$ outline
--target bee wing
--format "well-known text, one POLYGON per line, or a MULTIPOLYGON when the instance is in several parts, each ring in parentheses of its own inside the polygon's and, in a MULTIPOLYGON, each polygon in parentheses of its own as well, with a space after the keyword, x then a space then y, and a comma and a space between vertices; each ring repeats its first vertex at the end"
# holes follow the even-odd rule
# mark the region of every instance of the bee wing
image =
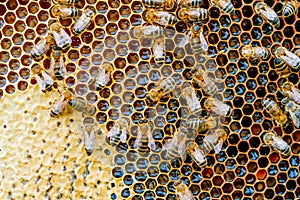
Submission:
POLYGON ((134 148, 136 149, 140 147, 141 143, 140 145, 141 138, 142 140, 142 135, 140 131, 138 129, 138 134, 134 144, 134 148))
POLYGON ((116 123, 108 133, 106 137, 108 138, 114 136, 118 135, 120 131, 120 128, 118 124, 116 123))
POLYGON ((35 78, 39 87, 42 89, 40 90, 45 90, 46 88, 46 82, 42 80, 39 76, 35 76, 35 78))
POLYGON ((89 132, 84 131, 84 145, 86 150, 90 152, 92 152, 94 150, 95 146, 95 137, 94 132, 87 133, 89 132))
POLYGON ((62 73, 64 77, 66 73, 66 69, 65 69, 63 56, 61 56, 60 59, 60 70, 62 73))
POLYGON ((178 153, 181 157, 182 156, 185 154, 186 147, 185 140, 184 140, 182 141, 181 141, 178 147, 178 153))
POLYGON ((223 141, 222 140, 220 141, 215 145, 214 150, 217 155, 222 149, 223 141))
MULTIPOLYGON (((298 128, 299 128, 300 124, 300 120, 299 119, 296 115, 296 113, 290 110, 288 110, 289 113, 295 126, 298 128)), ((300 108, 296 109, 299 110, 299 109, 300 108)))
POLYGON ((300 94, 298 90, 294 87, 292 87, 292 92, 289 91, 287 92, 288 94, 296 103, 300 104, 300 94))
POLYGON ((156 148, 155 142, 151 133, 151 131, 149 131, 148 134, 148 146, 149 146, 151 150, 155 150, 156 148))
POLYGON ((50 75, 49 76, 46 72, 42 71, 42 74, 44 78, 44 83, 46 84, 47 83, 52 85, 54 81, 53 80, 50 75))
POLYGON ((72 39, 70 37, 62 27, 61 29, 61 33, 65 39, 65 43, 66 41, 69 45, 70 44, 72 43, 72 39))
POLYGON ((54 69, 55 61, 53 57, 51 57, 50 64, 49 72, 53 78, 53 75, 55 77, 54 73, 54 69))
POLYGON ((180 47, 181 47, 185 45, 189 42, 191 35, 191 31, 189 31, 186 35, 186 36, 182 38, 182 40, 176 45, 180 47))
POLYGON ((121 132, 120 139, 124 144, 126 141, 127 136, 127 132, 126 127, 124 127, 121 132))
POLYGON ((155 42, 152 47, 153 52, 154 56, 154 57, 163 56, 164 54, 164 45, 162 43, 156 42, 155 42))
POLYGON ((201 47, 203 50, 208 51, 208 44, 204 36, 202 30, 200 33, 200 37, 201 47))

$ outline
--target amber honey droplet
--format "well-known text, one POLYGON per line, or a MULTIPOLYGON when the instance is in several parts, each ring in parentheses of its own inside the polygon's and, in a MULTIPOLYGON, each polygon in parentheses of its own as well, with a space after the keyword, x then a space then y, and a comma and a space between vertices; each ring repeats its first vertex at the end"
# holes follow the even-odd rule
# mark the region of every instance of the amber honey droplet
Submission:
POLYGON ((273 152, 269 157, 269 158, 272 163, 277 163, 279 161, 280 157, 278 153, 277 152, 273 152))

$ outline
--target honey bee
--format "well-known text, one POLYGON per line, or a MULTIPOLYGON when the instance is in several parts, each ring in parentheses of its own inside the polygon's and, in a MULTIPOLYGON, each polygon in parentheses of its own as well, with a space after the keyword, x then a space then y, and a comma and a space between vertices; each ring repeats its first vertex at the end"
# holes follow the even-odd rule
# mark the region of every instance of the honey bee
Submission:
POLYGON ((61 26, 58 22, 54 22, 50 24, 50 31, 53 36, 57 46, 63 50, 67 50, 69 49, 72 42, 71 38, 70 37, 66 32, 61 26))
POLYGON ((217 99, 209 97, 204 102, 204 107, 210 112, 212 111, 218 115, 226 116, 230 116, 232 113, 232 108, 228 105, 222 102, 217 99))
POLYGON ((207 51, 208 51, 208 44, 203 34, 203 30, 199 25, 195 24, 193 24, 191 28, 191 46, 195 54, 196 53, 200 53, 202 50, 207 51))
POLYGON ((156 148, 156 147, 151 131, 151 126, 148 121, 149 120, 140 120, 139 123, 138 132, 137 137, 134 144, 134 148, 139 150, 140 153, 145 154, 149 152, 149 147, 151 150, 155 150, 156 148))
POLYGON ((78 19, 75 24, 73 29, 73 33, 76 35, 80 34, 90 23, 93 19, 95 15, 95 12, 94 11, 90 9, 86 9, 78 19))
POLYGON ((175 192, 178 197, 177 199, 180 200, 195 200, 195 198, 194 198, 192 193, 188 188, 183 182, 179 180, 174 183, 175 192))
POLYGON ((52 1, 56 4, 66 5, 67 4, 72 4, 73 5, 79 2, 79 0, 54 0, 52 1))
POLYGON ((290 1, 284 4, 283 9, 283 13, 284 17, 287 17, 285 18, 289 17, 297 12, 299 5, 300 4, 296 1, 292 0, 293 1, 290 1))
POLYGON ((218 128, 214 133, 210 134, 207 135, 203 140, 202 147, 197 146, 199 145, 194 144, 193 148, 189 149, 189 151, 191 155, 194 160, 198 165, 198 166, 202 168, 206 167, 207 163, 206 157, 205 157, 210 151, 214 150, 217 155, 221 150, 223 145, 223 144, 226 139, 227 135, 224 129, 222 128, 218 128))
POLYGON ((121 118, 118 122, 117 121, 108 133, 106 137, 109 138, 110 138, 110 144, 113 146, 117 146, 120 141, 123 143, 125 143, 127 138, 128 130, 129 123, 128 122, 125 118, 121 118))
POLYGON ((169 139, 164 145, 162 150, 166 152, 166 158, 168 159, 172 159, 178 157, 183 157, 183 160, 185 160, 186 154, 186 143, 188 138, 186 137, 186 133, 182 132, 184 131, 178 130, 180 131, 176 131, 173 137, 174 138, 169 139))
POLYGON ((51 57, 50 70, 54 76, 55 76, 57 80, 63 80, 66 74, 66 72, 64 64, 64 60, 63 55, 61 49, 57 47, 53 47, 52 55, 51 57))
MULTIPOLYGON (((289 51, 284 47, 279 47, 275 49, 274 54, 276 58, 281 60, 282 61, 290 67, 296 70, 299 70, 300 68, 300 58, 295 54, 289 51)), ((282 66, 283 66, 283 64, 279 64, 282 66)), ((297 52, 296 52, 297 54, 299 53, 297 52)))
POLYGON ((217 121, 212 117, 201 117, 197 118, 192 118, 188 120, 185 124, 185 126, 190 128, 195 131, 200 132, 206 131, 206 130, 214 128, 217 126, 217 121))
POLYGON ((202 2, 202 0, 177 0, 177 4, 181 7, 199 7, 202 2))
POLYGON ((208 11, 206 9, 202 8, 180 8, 178 12, 178 18, 181 20, 193 22, 196 22, 207 19, 208 17, 208 11))
POLYGON ((267 4, 262 2, 259 2, 255 4, 254 9, 256 13, 260 14, 270 23, 276 27, 274 28, 279 28, 280 24, 280 21, 277 15, 274 10, 271 9, 267 4))
POLYGON ((50 114, 51 117, 55 117, 59 115, 65 108, 68 104, 68 101, 72 98, 73 94, 69 91, 64 91, 61 96, 57 99, 52 107, 50 114))
POLYGON ((300 105, 296 104, 295 102, 290 99, 286 97, 282 100, 282 104, 285 106, 285 110, 289 113, 295 126, 298 128, 299 128, 300 124, 300 105))
POLYGON ((187 87, 183 89, 182 93, 186 100, 191 112, 194 113, 195 113, 201 110, 200 102, 199 101, 196 95, 196 94, 195 90, 191 87, 187 87))
POLYGON ((85 117, 83 121, 83 127, 81 127, 81 132, 83 133, 84 139, 84 145, 87 155, 90 156, 94 150, 95 146, 95 133, 99 134, 103 133, 99 130, 96 130, 95 127, 95 121, 93 118, 89 117, 85 117))
POLYGON ((285 125, 283 126, 287 125, 288 119, 285 113, 283 113, 279 106, 276 103, 276 102, 268 98, 266 98, 262 100, 262 104, 266 110, 271 116, 275 121, 278 124, 285 125))
POLYGON ((45 52, 46 54, 46 51, 50 49, 50 47, 53 43, 53 41, 51 37, 47 36, 46 38, 41 38, 41 39, 33 48, 31 52, 31 56, 32 58, 36 58, 42 56, 45 52))
POLYGON ((142 38, 152 38, 152 39, 160 37, 164 35, 164 29, 162 27, 155 25, 148 25, 146 26, 134 27, 132 30, 132 32, 133 38, 137 38, 135 39, 142 38))
POLYGON ((155 63, 158 65, 162 65, 164 62, 165 61, 164 46, 163 40, 157 40, 157 38, 154 42, 153 46, 152 46, 154 58, 155 63))
POLYGON ((211 0, 212 5, 217 7, 221 9, 224 13, 233 14, 234 12, 234 7, 232 3, 228 0, 211 0))
POLYGON ((99 68, 99 72, 96 78, 95 79, 95 85, 96 91, 102 90, 108 83, 110 80, 111 74, 113 70, 113 67, 111 63, 105 63, 100 67, 99 68))
POLYGON ((300 93, 298 89, 289 82, 285 82, 282 87, 283 88, 283 92, 289 96, 289 98, 293 99, 296 103, 300 104, 300 93))
POLYGON ((272 146, 275 150, 279 152, 283 155, 285 156, 289 156, 291 152, 290 146, 281 138, 277 136, 273 133, 272 132, 268 132, 263 135, 263 141, 268 145, 272 146))
POLYGON ((53 6, 51 11, 53 15, 54 16, 58 16, 62 18, 73 17, 77 17, 79 13, 79 11, 76 7, 72 7, 60 6, 57 5, 53 6))
POLYGON ((69 101, 70 102, 68 102, 71 107, 75 110, 79 112, 81 112, 90 116, 94 115, 96 111, 96 107, 95 106, 90 104, 86 102, 86 100, 82 97, 73 96, 69 101))
POLYGON ((38 84, 42 91, 51 91, 54 82, 50 75, 41 68, 42 67, 37 64, 34 64, 31 68, 32 73, 33 73, 36 80, 38 84))
POLYGON ((153 104, 160 100, 160 98, 168 94, 174 90, 176 85, 176 84, 175 80, 171 77, 168 77, 168 78, 160 80, 156 85, 156 87, 150 90, 148 94, 146 96, 146 102, 151 105, 152 104, 153 104))
POLYGON ((194 74, 193 79, 199 86, 200 87, 201 87, 205 94, 210 95, 210 96, 215 94, 216 93, 218 89, 212 78, 208 77, 205 71, 201 69, 197 69, 194 74))
POLYGON ((144 0, 142 1, 145 6, 148 7, 159 9, 171 10, 173 9, 175 5, 175 1, 173 0, 144 0))
POLYGON ((165 11, 158 11, 154 9, 149 9, 147 12, 146 10, 145 19, 148 21, 156 23, 160 25, 165 26, 174 24, 178 21, 176 17, 173 15, 165 11))
POLYGON ((249 45, 244 45, 246 46, 242 47, 241 51, 241 55, 246 58, 251 58, 256 59, 260 58, 265 60, 265 59, 269 58, 270 54, 268 50, 264 47, 253 47, 249 45))

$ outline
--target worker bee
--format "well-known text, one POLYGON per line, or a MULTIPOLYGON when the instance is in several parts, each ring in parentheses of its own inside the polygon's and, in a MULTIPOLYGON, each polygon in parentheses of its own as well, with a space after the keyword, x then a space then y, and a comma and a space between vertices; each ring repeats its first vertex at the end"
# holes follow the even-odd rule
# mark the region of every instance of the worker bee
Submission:
POLYGON ((197 132, 201 132, 205 131, 209 129, 215 128, 217 125, 217 121, 212 117, 200 117, 198 118, 192 118, 187 121, 186 120, 185 126, 192 129, 193 130, 197 132))
POLYGON ((198 21, 207 19, 208 17, 208 11, 206 9, 202 8, 180 8, 178 12, 178 18, 181 20, 194 22, 198 22, 198 21))
POLYGON ((204 106, 210 113, 211 111, 219 115, 226 116, 230 116, 232 113, 232 108, 228 105, 224 103, 217 99, 209 97, 204 102, 204 106))
POLYGON ((296 103, 300 104, 300 93, 298 89, 289 82, 285 82, 282 87, 283 88, 283 92, 289 96, 289 98, 293 99, 296 103))
POLYGON ((289 113, 295 126, 298 128, 299 128, 300 124, 300 105, 296 104, 295 102, 290 99, 286 97, 282 100, 282 104, 285 106, 285 110, 289 113))
POLYGON ((88 103, 86 101, 83 97, 74 96, 68 101, 70 102, 68 102, 71 107, 75 110, 79 112, 81 112, 90 116, 94 115, 96 111, 96 107, 95 106, 88 103))
POLYGON ((178 197, 177 199, 180 200, 195 200, 195 198, 194 198, 192 193, 188 188, 182 181, 179 180, 174 183, 175 192, 178 197))
POLYGON ((202 2, 202 0, 177 0, 177 4, 181 7, 199 7, 202 2))
POLYGON ((289 17, 297 12, 299 5, 300 4, 296 1, 292 0, 293 1, 290 1, 284 4, 283 9, 283 13, 284 17, 287 17, 285 18, 289 17))
MULTIPOLYGON (((296 70, 299 70, 300 68, 300 58, 295 54, 289 51, 284 47, 279 47, 275 49, 274 54, 276 58, 281 60, 282 61, 290 67, 296 70)), ((279 64, 282 65, 284 64, 279 64)), ((297 53, 298 55, 298 52, 297 53)))
POLYGON ((241 51, 241 55, 246 58, 251 58, 256 59, 260 58, 265 60, 265 59, 269 58, 270 54, 268 50, 264 47, 253 47, 249 45, 244 45, 246 46, 242 47, 241 51))
POLYGON ((153 39, 159 37, 164 36, 164 29, 162 27, 155 25, 145 25, 147 26, 134 27, 134 28, 130 30, 132 30, 132 34, 133 38, 137 39, 140 38, 151 38, 153 39))
POLYGON ((56 5, 54 6, 53 6, 51 11, 53 16, 58 16, 62 18, 73 17, 77 17, 79 13, 79 10, 75 7, 69 7, 56 5))
POLYGON ((43 55, 48 50, 49 50, 50 47, 53 43, 53 41, 51 37, 47 36, 46 38, 41 38, 41 39, 33 48, 31 52, 31 56, 32 58, 36 58, 43 55))
POLYGON ((169 25, 174 24, 178 21, 176 17, 173 15, 165 11, 158 11, 154 9, 150 9, 146 11, 145 15, 145 19, 148 21, 156 23, 160 25, 165 26, 169 25))
POLYGON ((134 144, 134 148, 139 150, 140 153, 145 154, 149 152, 149 147, 151 150, 155 150, 156 149, 156 145, 153 138, 152 133, 151 126, 148 120, 140 120, 137 134, 137 137, 134 144))
POLYGON ((66 74, 66 70, 64 64, 64 60, 63 56, 62 51, 61 49, 57 47, 53 47, 52 56, 51 55, 50 69, 51 73, 55 76, 57 80, 63 80, 66 74))
POLYGON ((270 23, 276 27, 274 28, 279 28, 280 24, 280 21, 277 15, 274 10, 271 9, 267 4, 262 2, 259 2, 255 4, 254 9, 256 13, 260 14, 270 23))
POLYGON ((63 50, 67 50, 69 49, 72 42, 71 38, 70 37, 66 32, 61 26, 58 22, 54 22, 50 24, 50 31, 53 36, 57 46, 63 50))
POLYGON ((262 104, 266 110, 276 122, 278 124, 285 125, 283 126, 287 125, 288 119, 285 113, 283 113, 279 106, 276 103, 276 102, 268 98, 264 98, 262 101, 262 104))
POLYGON ((176 85, 176 84, 175 80, 171 77, 168 77, 168 78, 160 80, 156 85, 156 87, 150 90, 148 94, 146 96, 146 102, 151 105, 152 104, 153 104, 160 100, 160 98, 168 94, 174 90, 176 85))
POLYGON ((202 50, 207 51, 208 51, 208 44, 203 34, 203 30, 199 25, 195 24, 193 24, 191 28, 191 46, 195 54, 196 53, 200 53, 202 50))
POLYGON ((65 108, 68 104, 68 101, 72 98, 73 94, 69 91, 64 91, 61 96, 57 99, 52 107, 50 114, 51 117, 55 117, 59 115, 65 108))
POLYGON ((175 1, 173 0, 144 0, 142 1, 145 6, 148 7, 159 9, 171 10, 173 9, 175 5, 175 1))
POLYGON ((54 0, 52 1, 56 4, 66 5, 67 4, 72 4, 73 5, 79 2, 79 0, 54 0))
POLYGON ((279 152, 284 156, 289 156, 291 152, 290 146, 281 138, 277 136, 273 133, 272 132, 268 132, 263 135, 263 142, 267 144, 268 145, 272 146, 275 150, 279 152))
POLYGON ((106 137, 109 138, 110 138, 110 144, 113 146, 117 146, 120 140, 123 143, 125 143, 127 138, 128 130, 129 123, 128 122, 125 118, 121 118, 117 123, 116 121, 114 125, 108 133, 106 137))
POLYGON ((164 48, 164 44, 163 40, 159 40, 158 39, 154 40, 154 43, 152 47, 153 50, 154 60, 157 65, 162 65, 164 63, 165 59, 164 48))
POLYGON ((222 128, 220 128, 215 131, 215 132, 204 137, 202 145, 202 147, 200 147, 196 145, 193 146, 193 148, 189 149, 189 151, 192 157, 199 166, 199 167, 203 168, 207 165, 207 161, 205 156, 211 151, 214 150, 217 155, 222 149, 223 144, 226 139, 227 135, 225 130, 222 128))
POLYGON ((183 89, 182 93, 186 100, 191 112, 195 114, 195 113, 200 111, 201 109, 200 103, 196 95, 196 94, 195 90, 191 87, 187 87, 183 89))
POLYGON ((75 24, 73 29, 73 33, 76 35, 80 34, 90 23, 93 19, 95 15, 95 12, 91 9, 86 9, 78 19, 75 24))
POLYGON ((38 84, 42 91, 51 91, 54 82, 50 75, 41 68, 42 67, 37 64, 34 64, 31 68, 32 73, 33 73, 36 80, 38 84))
POLYGON ((210 96, 215 94, 216 93, 218 89, 212 78, 208 77, 205 71, 201 69, 197 69, 194 74, 193 78, 196 83, 201 87, 205 94, 210 95, 210 96))
POLYGON ((228 0, 211 0, 212 5, 217 7, 221 9, 224 13, 233 14, 234 12, 234 7, 232 3, 228 0))
POLYGON ((95 85, 96 91, 102 90, 108 83, 110 81, 112 70, 113 72, 113 67, 111 63, 104 63, 101 67, 97 68, 99 69, 98 74, 94 80, 95 81, 95 85))
POLYGON ((94 150, 95 146, 95 134, 96 132, 99 136, 102 133, 101 130, 96 130, 95 127, 95 121, 93 118, 89 117, 85 117, 83 121, 83 127, 80 127, 83 134, 84 140, 84 145, 87 155, 90 156, 94 150))
POLYGON ((181 131, 181 129, 177 131, 176 131, 173 137, 174 138, 169 139, 164 145, 162 150, 166 152, 166 158, 168 159, 172 159, 178 157, 182 157, 184 161, 185 160, 186 154, 186 143, 188 139, 185 132, 181 131))

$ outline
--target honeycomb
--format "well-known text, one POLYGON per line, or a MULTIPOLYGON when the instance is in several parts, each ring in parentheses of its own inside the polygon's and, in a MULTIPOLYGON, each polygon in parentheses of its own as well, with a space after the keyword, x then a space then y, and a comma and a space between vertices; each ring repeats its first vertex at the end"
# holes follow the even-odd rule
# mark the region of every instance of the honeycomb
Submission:
MULTIPOLYGON (((173 182, 181 179, 197 199, 300 199, 299 158, 299 144, 300 132, 292 125, 282 128, 275 123, 261 105, 261 100, 265 97, 272 97, 280 102, 283 97, 280 91, 280 82, 286 79, 299 88, 299 73, 293 71, 284 78, 276 72, 272 57, 265 60, 249 60, 241 57, 240 52, 242 45, 262 46, 271 49, 278 45, 294 51, 300 46, 300 26, 299 13, 288 18, 284 18, 281 13, 283 3, 269 0, 265 1, 279 16, 281 25, 276 29, 253 10, 255 1, 243 0, 232 0, 235 10, 234 16, 225 14, 205 0, 201 3, 201 7, 208 9, 209 18, 202 21, 205 37, 209 44, 209 59, 193 54, 190 44, 178 47, 178 41, 190 30, 188 22, 180 21, 165 28, 166 61, 160 67, 154 63, 151 47, 151 41, 134 39, 130 33, 131 27, 138 27, 148 23, 144 17, 146 9, 141 1, 131 0, 111 0, 107 1, 81 0, 75 5, 78 9, 91 8, 97 11, 93 22, 80 34, 75 36, 71 31, 76 19, 68 18, 59 18, 60 23, 71 37, 72 41, 71 48, 64 52, 64 56, 67 75, 63 81, 56 81, 57 87, 63 86, 74 89, 75 93, 97 107, 95 118, 104 133, 96 136, 96 148, 92 156, 87 156, 77 127, 81 119, 80 113, 70 111, 56 119, 49 118, 49 114, 52 102, 60 96, 57 90, 45 94, 40 91, 29 69, 34 63, 41 63, 45 69, 50 69, 50 50, 41 59, 32 59, 30 53, 41 37, 48 35, 48 23, 55 18, 50 11, 54 4, 51 0, 32 1, 26 0, 0 0, 0 38, 1 42, 0 63, 0 91, 2 118, 0 178, 1 199, 149 199, 176 199, 173 182), (234 113, 219 122, 228 129, 229 134, 220 154, 207 154, 208 166, 202 170, 188 154, 186 161, 180 158, 167 161, 161 153, 162 147, 180 125, 180 121, 186 114, 188 107, 181 104, 179 88, 187 82, 193 85, 202 104, 205 98, 200 88, 192 83, 191 70, 197 62, 203 63, 209 76, 216 79, 218 88, 217 96, 222 97, 226 103, 232 107, 234 113), (152 121, 156 149, 145 156, 132 147, 137 134, 137 122, 144 117, 152 121), (169 98, 163 98, 154 106, 147 106, 145 96, 159 79, 172 76, 176 81, 176 89, 169 98), (130 135, 126 143, 113 148, 105 138, 105 133, 110 130, 114 122, 123 116, 130 120, 130 135), (112 79, 106 87, 99 92, 94 91, 89 84, 97 68, 104 62, 114 63, 112 79), (273 130, 288 143, 292 151, 290 157, 284 157, 262 142, 262 132, 273 130)), ((207 132, 197 134, 195 141, 200 145, 207 132)), ((171 11, 175 16, 177 10, 171 11)))

